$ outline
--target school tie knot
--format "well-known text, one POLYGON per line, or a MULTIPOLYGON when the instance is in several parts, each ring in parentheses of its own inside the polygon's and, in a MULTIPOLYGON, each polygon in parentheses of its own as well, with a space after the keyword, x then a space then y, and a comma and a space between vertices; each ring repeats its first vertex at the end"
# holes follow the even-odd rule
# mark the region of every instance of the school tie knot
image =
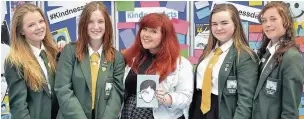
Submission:
POLYGON ((268 60, 271 55, 270 51, 268 50, 270 49, 266 49, 266 53, 262 56, 260 65, 259 70, 261 73, 263 69, 265 67, 268 60))
POLYGON ((213 55, 219 55, 223 53, 223 52, 220 48, 216 48, 215 50, 215 54, 213 55))
POLYGON ((91 56, 91 61, 92 65, 98 64, 99 57, 99 53, 93 53, 91 56))
POLYGON ((41 50, 40 55, 40 56, 43 60, 45 64, 48 64, 48 60, 45 50, 41 50))
POLYGON ((262 58, 264 58, 266 61, 271 55, 271 54, 269 50, 270 49, 266 49, 266 53, 264 54, 262 58))

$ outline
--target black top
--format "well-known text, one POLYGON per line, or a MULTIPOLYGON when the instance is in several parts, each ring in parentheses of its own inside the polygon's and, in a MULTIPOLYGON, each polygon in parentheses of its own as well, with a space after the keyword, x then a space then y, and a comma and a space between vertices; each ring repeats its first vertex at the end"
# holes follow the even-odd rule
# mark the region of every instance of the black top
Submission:
MULTIPOLYGON (((125 85, 125 90, 128 95, 136 94, 136 89, 137 79, 137 75, 134 71, 134 70, 131 69, 126 78, 125 85)), ((156 56, 147 51, 147 55, 146 55, 147 57, 143 63, 139 66, 138 74, 145 74, 145 73, 148 68, 152 63, 152 62, 154 58, 156 56)))

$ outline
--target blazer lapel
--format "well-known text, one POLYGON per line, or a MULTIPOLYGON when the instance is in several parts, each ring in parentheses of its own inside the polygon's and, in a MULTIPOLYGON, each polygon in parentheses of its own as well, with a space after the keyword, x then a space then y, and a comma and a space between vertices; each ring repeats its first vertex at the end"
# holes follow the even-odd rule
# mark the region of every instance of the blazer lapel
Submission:
POLYGON ((108 68, 108 63, 106 63, 105 58, 103 53, 102 53, 100 61, 100 64, 98 74, 97 86, 98 85, 96 88, 97 88, 97 93, 98 91, 100 95, 101 88, 102 89, 106 88, 102 86, 105 86, 105 82, 107 78, 109 67, 108 68))
POLYGON ((257 97, 264 83, 269 75, 277 65, 277 63, 274 58, 273 56, 267 64, 263 71, 261 72, 258 84, 256 90, 254 97, 254 99, 257 97))
MULTIPOLYGON (((42 86, 44 90, 48 96, 49 97, 51 98, 50 89, 48 88, 48 84, 45 84, 42 86)), ((49 83, 51 82, 46 80, 48 80, 45 76, 42 69, 41 68, 41 73, 42 73, 45 79, 48 83, 49 83)), ((50 84, 50 85, 51 85, 52 84, 50 84)))
POLYGON ((88 53, 86 53, 84 57, 84 59, 81 63, 81 69, 85 79, 90 92, 91 92, 91 75, 90 71, 91 73, 90 62, 90 58, 88 53))
MULTIPOLYGON (((109 70, 109 64, 110 62, 107 63, 105 60, 105 57, 103 53, 102 52, 100 60, 100 64, 98 73, 96 90, 96 97, 98 97, 94 99, 97 99, 96 104, 98 107, 99 103, 99 98, 101 97, 105 97, 100 95, 104 95, 106 94, 101 92, 104 92, 101 90, 106 88, 105 85, 106 87, 105 82, 106 82, 109 70)), ((102 111, 102 114, 104 110, 102 109, 99 110, 102 111)))
POLYGON ((219 93, 219 99, 221 99, 223 88, 225 87, 225 83, 230 72, 232 67, 233 67, 233 61, 235 60, 235 56, 236 50, 232 45, 227 55, 226 56, 222 65, 219 72, 219 78, 218 80, 219 82, 218 86, 219 84, 218 90, 219 88, 218 92, 219 90, 218 95, 219 93))

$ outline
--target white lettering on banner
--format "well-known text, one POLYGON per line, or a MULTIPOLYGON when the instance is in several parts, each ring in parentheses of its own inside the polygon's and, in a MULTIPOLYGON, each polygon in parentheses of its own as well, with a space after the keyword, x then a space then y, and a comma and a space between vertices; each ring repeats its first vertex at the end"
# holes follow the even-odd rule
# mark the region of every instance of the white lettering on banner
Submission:
POLYGON ((232 4, 233 5, 238 9, 239 13, 241 19, 244 20, 256 23, 259 23, 258 19, 258 15, 261 11, 262 10, 252 7, 250 7, 234 3, 229 2, 225 2, 218 1, 214 2, 213 2, 210 10, 212 10, 213 9, 215 4, 228 3, 232 4))
POLYGON ((71 4, 68 1, 66 4, 61 7, 60 7, 56 9, 51 10, 47 12, 47 15, 49 19, 50 24, 52 24, 66 20, 77 16, 80 15, 85 6, 88 2, 79 2, 71 4))
POLYGON ((152 13, 165 13, 170 19, 173 18, 178 18, 178 11, 171 9, 169 9, 165 7, 149 7, 147 8, 134 8, 134 11, 126 11, 126 22, 138 22, 141 18, 147 14, 152 13))

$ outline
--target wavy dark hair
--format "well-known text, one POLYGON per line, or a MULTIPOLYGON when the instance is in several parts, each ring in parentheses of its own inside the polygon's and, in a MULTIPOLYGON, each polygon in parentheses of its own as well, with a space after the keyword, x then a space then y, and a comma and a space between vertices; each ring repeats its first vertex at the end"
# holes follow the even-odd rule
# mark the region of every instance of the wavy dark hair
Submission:
MULTIPOLYGON (((283 21, 283 26, 286 30, 285 34, 280 37, 278 43, 279 47, 278 49, 273 56, 278 63, 281 63, 282 57, 283 54, 290 48, 294 48, 300 51, 295 41, 295 35, 294 31, 293 18, 290 9, 289 9, 287 4, 281 1, 273 1, 268 3, 267 3, 260 13, 259 12, 258 18, 259 22, 263 24, 262 19, 263 14, 269 9, 271 8, 275 8, 277 10, 283 21)), ((258 52, 259 57, 262 57, 263 54, 265 54, 267 46, 271 40, 271 39, 268 38, 264 32, 263 31, 262 39, 262 43, 261 47, 258 52)))

